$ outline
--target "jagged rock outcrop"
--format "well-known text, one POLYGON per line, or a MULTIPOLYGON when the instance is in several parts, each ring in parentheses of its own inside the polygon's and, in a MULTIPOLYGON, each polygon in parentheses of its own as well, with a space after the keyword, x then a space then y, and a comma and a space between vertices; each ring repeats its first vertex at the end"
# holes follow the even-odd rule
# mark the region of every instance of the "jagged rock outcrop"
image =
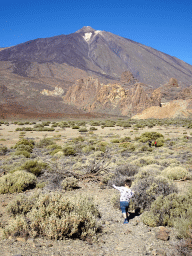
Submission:
POLYGON ((182 89, 182 91, 178 93, 177 97, 179 98, 177 99, 184 99, 182 100, 192 99, 192 86, 190 86, 190 87, 182 89))
POLYGON ((127 115, 131 116, 133 112, 136 113, 140 112, 147 107, 155 105, 160 105, 161 98, 155 93, 151 93, 151 90, 146 90, 147 86, 141 83, 137 82, 134 84, 129 84, 135 81, 134 77, 129 74, 132 79, 128 80, 129 88, 130 89, 126 89, 120 84, 101 84, 98 80, 91 77, 83 79, 78 80, 75 85, 71 87, 63 98, 64 102, 68 104, 73 105, 79 108, 89 112, 105 113, 109 114, 118 115, 127 115))
POLYGON ((183 87, 179 86, 177 79, 173 78, 171 78, 170 77, 169 82, 155 90, 154 90, 153 94, 154 93, 159 96, 161 98, 161 103, 164 104, 165 104, 173 100, 177 100, 181 99, 185 100, 186 99, 191 99, 192 97, 192 86, 185 88, 181 88, 183 87))
POLYGON ((133 75, 130 71, 126 71, 122 73, 121 76, 120 82, 124 85, 126 86, 127 85, 133 85, 137 82, 139 82, 133 75))

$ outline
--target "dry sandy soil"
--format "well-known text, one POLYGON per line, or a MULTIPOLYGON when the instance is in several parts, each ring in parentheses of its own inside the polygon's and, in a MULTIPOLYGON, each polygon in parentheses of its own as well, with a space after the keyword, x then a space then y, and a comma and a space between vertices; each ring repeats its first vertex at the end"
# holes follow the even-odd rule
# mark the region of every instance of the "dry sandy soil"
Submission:
MULTIPOLYGON (((120 256, 161 255, 174 256, 179 255, 175 248, 176 239, 174 234, 175 230, 172 228, 165 229, 169 234, 169 240, 165 240, 157 239, 156 235, 160 227, 152 228, 148 227, 142 223, 139 216, 135 216, 133 211, 128 225, 123 225, 123 221, 120 210, 113 207, 111 203, 111 198, 118 192, 110 188, 101 189, 93 180, 88 182, 85 180, 80 182, 80 193, 92 196, 102 216, 100 222, 102 226, 102 234, 100 234, 97 242, 74 240, 53 241, 40 238, 27 240, 10 237, 10 239, 4 239, 2 236, 2 228, 0 234, 0 255, 5 256, 12 256, 21 255, 26 256, 39 255, 46 256, 83 255, 87 256, 98 255, 122 255, 120 256)), ((61 145, 70 138, 78 137, 80 134, 78 130, 67 128, 63 129, 57 127, 54 132, 26 132, 24 138, 33 138, 37 141, 45 137, 58 137, 57 144, 61 145)), ((120 127, 106 127, 103 129, 99 128, 94 134, 106 141, 110 141, 112 136, 128 136, 133 139, 149 129, 147 128, 136 130, 132 128, 124 129, 120 127)), ((9 126, 3 125, 0 128, 0 144, 11 148, 19 139, 20 132, 14 130, 23 126, 11 124, 9 126)), ((156 131, 162 133, 166 139, 168 138, 172 139, 180 137, 187 133, 189 137, 192 130, 184 127, 178 127, 170 126, 168 127, 156 127, 150 128, 150 131, 156 131)), ((15 198, 16 194, 0 195, 0 220, 3 222, 9 222, 9 217, 6 212, 6 205, 15 198)), ((192 184, 191 181, 177 181, 176 183, 180 191, 184 192, 192 184)), ((187 143, 187 150, 192 152, 192 147, 187 143)), ((77 192, 76 191, 66 192, 73 194, 77 192)), ((7 157, 1 155, 1 160, 7 157)), ((174 150, 179 151, 183 146, 174 150)), ((26 127, 30 125, 23 125, 26 127)), ((23 193, 30 193, 28 191, 23 193)))

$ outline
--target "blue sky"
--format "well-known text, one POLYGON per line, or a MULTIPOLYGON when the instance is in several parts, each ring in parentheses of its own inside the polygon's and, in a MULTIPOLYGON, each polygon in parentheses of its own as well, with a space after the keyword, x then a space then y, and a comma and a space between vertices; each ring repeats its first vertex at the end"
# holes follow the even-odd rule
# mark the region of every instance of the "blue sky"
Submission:
POLYGON ((97 30, 104 30, 146 45, 168 54, 176 57, 192 65, 192 0, 163 0, 159 1, 151 0, 110 0, 92 0, 38 0, 4 0, 0 5, 0 47, 6 47, 16 45, 33 39, 40 38, 51 37, 56 35, 73 33, 84 26, 90 26, 97 30))

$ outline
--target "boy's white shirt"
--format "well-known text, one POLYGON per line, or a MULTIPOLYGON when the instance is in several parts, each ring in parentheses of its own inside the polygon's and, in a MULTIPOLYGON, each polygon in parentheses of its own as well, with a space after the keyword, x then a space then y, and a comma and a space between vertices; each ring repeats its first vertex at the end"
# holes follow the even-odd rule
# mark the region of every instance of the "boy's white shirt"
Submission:
POLYGON ((130 188, 122 187, 115 186, 113 183, 113 187, 118 190, 119 190, 121 194, 120 197, 120 201, 125 201, 129 202, 130 198, 133 198, 131 197, 135 194, 134 193, 130 188))

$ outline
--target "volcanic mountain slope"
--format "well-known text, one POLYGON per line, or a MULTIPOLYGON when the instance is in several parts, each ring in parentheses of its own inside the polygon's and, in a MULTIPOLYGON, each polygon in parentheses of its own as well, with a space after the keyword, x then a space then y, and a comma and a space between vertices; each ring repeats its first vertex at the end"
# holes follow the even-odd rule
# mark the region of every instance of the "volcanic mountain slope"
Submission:
POLYGON ((140 82, 151 85, 154 89, 165 83, 171 77, 175 77, 183 87, 191 85, 192 75, 192 66, 178 59, 136 42, 113 34, 109 32, 95 30, 90 27, 84 27, 73 34, 63 35, 46 38, 36 39, 11 47, 0 52, 0 61, 10 61, 12 65, 12 72, 22 76, 43 77, 48 77, 68 80, 71 75, 66 74, 64 67, 75 67, 73 74, 81 70, 85 71, 87 76, 96 76, 105 82, 110 82, 110 80, 119 81, 122 72, 129 70, 140 82), (65 79, 63 74, 65 73, 65 79))

